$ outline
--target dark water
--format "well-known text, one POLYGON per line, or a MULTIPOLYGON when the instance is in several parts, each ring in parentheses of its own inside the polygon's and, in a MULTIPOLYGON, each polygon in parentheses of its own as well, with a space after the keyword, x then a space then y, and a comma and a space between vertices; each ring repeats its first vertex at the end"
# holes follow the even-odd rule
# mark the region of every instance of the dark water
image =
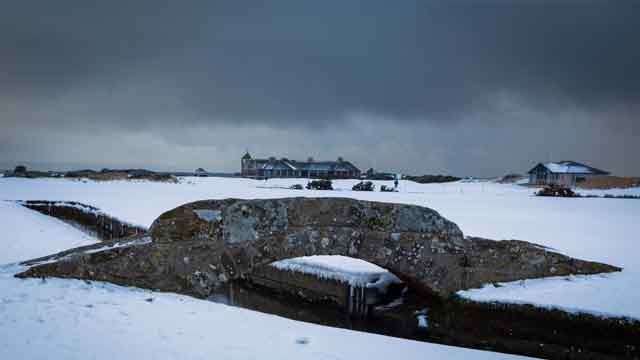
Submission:
MULTIPOLYGON (((419 339, 424 338, 424 331, 420 331, 416 317, 405 309, 402 304, 374 308, 367 319, 349 316, 345 310, 332 303, 311 303, 304 301, 297 297, 272 291, 268 289, 245 282, 235 282, 226 289, 210 296, 209 300, 230 305, 276 315, 295 320, 313 323, 328 326, 412 339, 419 339)), ((402 298, 395 303, 402 302, 402 298)))

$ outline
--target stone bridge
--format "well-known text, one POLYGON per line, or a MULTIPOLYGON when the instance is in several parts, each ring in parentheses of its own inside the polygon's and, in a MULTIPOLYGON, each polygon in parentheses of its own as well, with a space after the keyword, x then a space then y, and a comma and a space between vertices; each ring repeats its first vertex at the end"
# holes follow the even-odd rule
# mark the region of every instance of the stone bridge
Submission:
POLYGON ((200 201, 184 205, 163 214, 154 222, 150 230, 152 241, 138 241, 129 246, 122 243, 100 251, 81 249, 49 258, 47 262, 37 264, 18 276, 56 276, 108 281, 126 285, 205 296, 234 279, 250 278, 253 269, 280 259, 312 255, 342 255, 360 258, 390 270, 414 288, 446 296, 458 290, 475 287, 488 283, 539 277, 619 271, 615 266, 573 259, 537 245, 518 240, 500 241, 465 237, 458 226, 431 209, 419 206, 361 201, 347 198, 285 198, 264 200, 245 200, 233 199, 200 201))

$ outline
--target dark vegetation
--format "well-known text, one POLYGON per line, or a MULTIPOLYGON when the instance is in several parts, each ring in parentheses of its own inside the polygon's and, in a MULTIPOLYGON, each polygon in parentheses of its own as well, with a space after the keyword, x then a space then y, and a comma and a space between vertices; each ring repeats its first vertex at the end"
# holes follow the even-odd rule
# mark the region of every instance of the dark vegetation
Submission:
POLYGON ((163 173, 159 173, 144 169, 109 169, 105 168, 98 172, 93 170, 83 170, 66 172, 64 176, 68 178, 87 178, 93 180, 124 180, 128 179, 135 180, 143 180, 160 181, 175 182, 175 178, 171 175, 163 173))
POLYGON ((603 176, 583 180, 577 183, 577 186, 584 189, 602 189, 621 188, 625 188, 636 187, 640 186, 640 177, 632 177, 610 176, 603 176))
POLYGON ((536 193, 536 196, 557 197, 589 198, 595 198, 618 199, 640 199, 640 196, 627 194, 619 195, 606 194, 602 196, 596 195, 583 195, 575 192, 569 188, 563 186, 555 185, 549 185, 544 188, 540 190, 536 193))
POLYGON ((366 179, 371 180, 394 180, 395 178, 395 174, 389 173, 371 173, 367 172, 365 176, 366 179))
MULTIPOLYGON (((462 178, 448 175, 430 175, 429 174, 416 176, 412 175, 403 175, 401 179, 413 181, 422 184, 433 183, 440 183, 457 181, 462 178)), ((369 168, 364 174, 364 178, 368 180, 395 180, 397 175, 398 174, 386 172, 376 172, 373 168, 369 168)))
POLYGON ((457 181, 462 179, 454 176, 446 175, 424 175, 418 176, 404 175, 403 179, 412 181, 423 184, 432 183, 439 183, 452 182, 457 181))
POLYGON ((640 196, 634 195, 616 195, 606 194, 602 197, 604 198, 623 199, 640 199, 640 196))
POLYGON ((23 174, 27 172, 27 170, 26 166, 20 165, 15 167, 14 172, 16 174, 23 174))
POLYGON ((524 178, 525 178, 525 176, 515 173, 511 173, 513 174, 508 174, 501 177, 497 182, 500 183, 505 184, 509 184, 514 183, 524 178))
POLYGON ((177 182, 176 177, 171 174, 156 172, 144 169, 109 169, 105 168, 99 171, 88 169, 63 172, 51 171, 42 171, 28 170, 26 166, 20 165, 15 168, 13 172, 9 172, 4 176, 9 177, 34 178, 59 178, 61 177, 73 179, 88 179, 98 181, 125 180, 143 180, 163 182, 177 182))
POLYGON ((28 170, 26 166, 20 165, 15 167, 13 171, 6 172, 4 176, 9 177, 34 178, 47 177, 60 177, 62 174, 50 171, 47 172, 43 171, 28 170))

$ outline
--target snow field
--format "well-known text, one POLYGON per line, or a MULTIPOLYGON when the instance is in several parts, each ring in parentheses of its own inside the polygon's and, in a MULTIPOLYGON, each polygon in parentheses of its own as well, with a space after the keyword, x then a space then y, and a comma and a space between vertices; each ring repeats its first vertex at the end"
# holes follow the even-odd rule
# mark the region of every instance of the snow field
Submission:
MULTIPOLYGON (((603 262, 622 267, 621 273, 580 277, 553 278, 511 283, 498 288, 492 286, 459 293, 465 297, 486 301, 524 302, 601 314, 640 318, 640 253, 637 240, 640 231, 640 200, 585 198, 575 199, 534 197, 535 190, 517 185, 482 182, 463 182, 440 184, 419 184, 407 181, 400 181, 400 193, 354 192, 350 189, 358 180, 340 180, 334 182, 335 191, 288 190, 289 185, 306 183, 307 179, 271 179, 267 181, 233 178, 202 178, 183 177, 177 185, 139 181, 87 182, 62 179, 24 179, 0 178, 0 199, 17 200, 57 200, 76 201, 94 206, 111 215, 134 224, 147 227, 163 212, 188 202, 205 199, 238 198, 271 198, 301 196, 348 197, 365 200, 413 204, 430 207, 459 225, 466 235, 498 239, 520 239, 546 246, 573 257, 603 262)), ((608 193, 617 195, 626 194, 640 195, 640 188, 580 191, 586 193, 600 195, 608 193)), ((392 186, 392 181, 374 181, 377 190, 383 184, 392 186)))

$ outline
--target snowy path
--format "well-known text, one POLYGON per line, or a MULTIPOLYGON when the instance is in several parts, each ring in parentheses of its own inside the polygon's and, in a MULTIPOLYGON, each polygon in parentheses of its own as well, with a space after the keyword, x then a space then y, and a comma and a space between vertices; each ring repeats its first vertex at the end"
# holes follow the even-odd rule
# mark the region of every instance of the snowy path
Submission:
MULTIPOLYGON (((292 184, 305 184, 305 179, 272 179, 267 182, 232 178, 183 178, 180 184, 169 184, 142 182, 84 182, 59 179, 47 179, 33 180, 0 178, 0 199, 73 200, 93 205, 121 219, 147 227, 163 212, 191 201, 213 198, 267 198, 301 196, 327 196, 350 197, 367 200, 414 204, 431 207, 459 225, 465 234, 496 239, 521 239, 551 247, 569 256, 608 263, 625 268, 622 273, 584 278, 534 280, 514 283, 498 288, 489 287, 462 293, 474 299, 526 302, 592 312, 640 318, 640 263, 640 248, 636 245, 640 232, 640 200, 539 198, 531 196, 533 190, 517 186, 488 183, 456 183, 424 185, 402 181, 400 193, 351 192, 350 187, 358 181, 351 180, 335 181, 334 186, 339 190, 329 192, 285 189, 292 184)), ((592 194, 640 194, 640 188, 622 190, 588 191, 592 194)), ((377 187, 391 182, 376 181, 377 187)))
MULTIPOLYGON (((12 276, 22 268, 17 265, 0 265, 0 359, 114 359, 266 359, 389 359, 393 358, 412 359, 492 359, 517 358, 507 355, 412 341, 315 325, 169 293, 156 293, 141 289, 121 287, 107 283, 57 279, 17 279, 12 276)), ((78 230, 61 222, 32 211, 26 211, 10 203, 0 202, 0 226, 8 230, 0 239, 0 247, 12 246, 14 252, 0 252, 0 264, 15 261, 17 257, 31 258, 91 241, 78 230), (43 244, 43 238, 52 241, 43 244)))

